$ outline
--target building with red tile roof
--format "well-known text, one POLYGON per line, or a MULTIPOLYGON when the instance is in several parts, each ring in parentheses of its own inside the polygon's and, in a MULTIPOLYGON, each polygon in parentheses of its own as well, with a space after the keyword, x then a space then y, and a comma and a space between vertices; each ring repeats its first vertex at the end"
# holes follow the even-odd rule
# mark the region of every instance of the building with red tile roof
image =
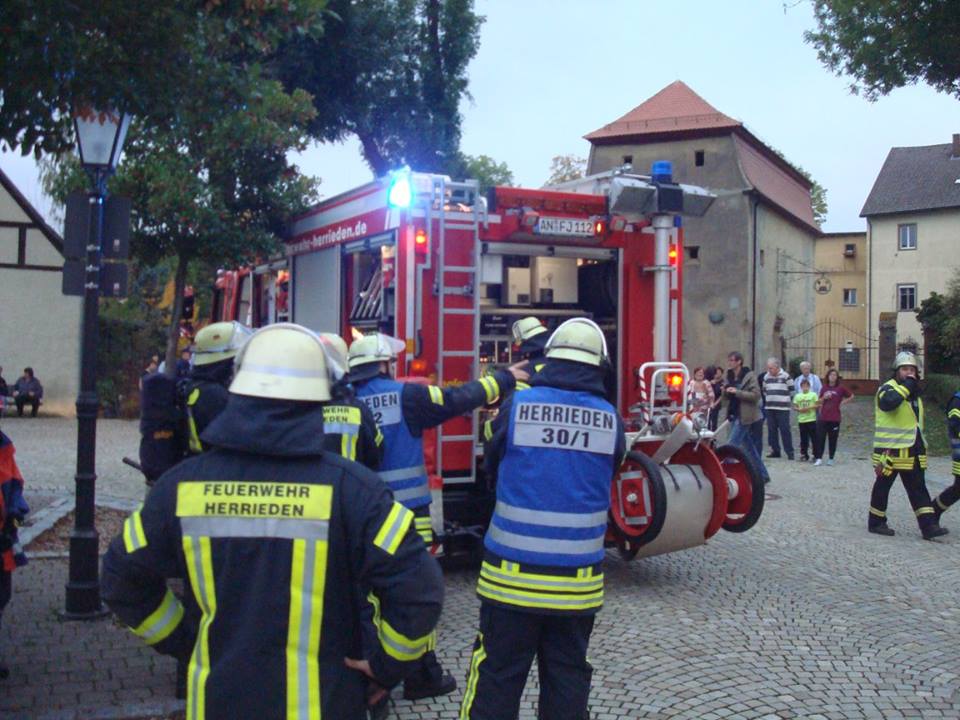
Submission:
POLYGON ((780 357, 785 351, 784 338, 798 334, 814 323, 815 239, 821 234, 812 210, 810 180, 748 129, 743 122, 719 111, 679 79, 614 121, 584 136, 591 144, 587 173, 596 173, 627 165, 644 174, 655 160, 671 160, 676 181, 710 188, 719 197, 705 217, 687 219, 685 243, 684 356, 690 364, 708 364, 720 360, 728 350, 740 349, 754 366, 763 366, 768 356, 780 357))

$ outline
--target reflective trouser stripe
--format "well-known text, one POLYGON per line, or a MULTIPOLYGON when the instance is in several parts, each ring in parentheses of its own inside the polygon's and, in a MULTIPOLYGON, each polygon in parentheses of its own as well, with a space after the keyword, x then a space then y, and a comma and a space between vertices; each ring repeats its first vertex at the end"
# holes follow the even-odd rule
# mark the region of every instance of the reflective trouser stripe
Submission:
POLYGON ((960 476, 960 460, 954 460, 952 463, 952 474, 956 476, 960 476))
POLYGON ((397 489, 391 487, 395 500, 402 503, 409 502, 425 497, 429 499, 430 495, 428 483, 424 482, 409 488, 397 489))
POLYGON ((287 686, 286 704, 287 708, 286 716, 288 720, 320 720, 321 714, 319 655, 328 544, 326 540, 297 539, 293 541, 290 587, 290 603, 286 652, 287 686))
POLYGON ((341 437, 341 447, 340 452, 341 456, 352 461, 356 459, 356 451, 360 427, 358 425, 347 423, 324 423, 324 432, 330 434, 339 434, 341 437))
POLYGON ((946 511, 950 506, 943 503, 939 496, 935 499, 935 502, 938 508, 942 511, 946 511))
POLYGON ((167 589, 165 596, 156 610, 152 613, 138 626, 131 630, 149 645, 157 644, 169 636, 176 628, 182 620, 184 613, 184 609, 182 605, 170 589, 167 589))
POLYGON ((600 534, 595 538, 574 540, 568 539, 549 538, 523 535, 505 530, 495 524, 491 524, 488 533, 491 539, 503 546, 517 550, 550 554, 575 555, 593 555, 603 550, 603 528, 599 529, 600 534))
POLYGON ((194 537, 184 534, 182 542, 189 579, 202 614, 195 646, 188 668, 187 720, 202 720, 205 716, 205 685, 210 672, 209 630, 216 613, 216 601, 210 537, 194 537))
POLYGON ((366 597, 374 609, 373 623, 377 630, 379 640, 382 647, 387 654, 398 661, 407 662, 417 660, 427 652, 435 649, 436 643, 436 632, 432 631, 425 636, 418 638, 409 638, 392 627, 381 614, 379 598, 372 592, 366 597))
POLYGON ((953 408, 948 412, 947 417, 950 418, 956 418, 960 419, 960 408, 953 408))
POLYGON ((417 478, 426 475, 426 469, 424 465, 388 470, 378 472, 379 477, 385 482, 388 483, 417 478))
POLYGON ((139 510, 127 518, 124 524, 123 537, 125 549, 128 554, 134 552, 147 546, 147 541, 143 527, 139 510))
POLYGON ((433 532, 430 516, 424 517, 415 517, 414 522, 415 528, 418 533, 428 545, 433 544, 433 532))
POLYGON ((394 502, 392 508, 373 541, 375 545, 391 555, 395 553, 407 532, 411 522, 414 518, 413 512, 406 508, 398 502, 394 502))
POLYGON ((508 569, 513 563, 505 563, 500 567, 484 560, 482 564, 481 577, 522 589, 551 591, 558 592, 567 591, 580 593, 599 590, 603 588, 604 578, 603 574, 594 575, 590 574, 591 568, 579 568, 577 576, 537 574, 508 569))
POLYGON ((535 510, 511 505, 499 499, 496 504, 495 514, 505 519, 529 524, 567 528, 588 528, 606 524, 607 519, 607 510, 602 510, 590 513, 583 513, 544 511, 535 510))
POLYGON ((481 574, 477 591, 480 596, 503 603, 523 607, 536 609, 569 610, 569 611, 591 609, 602 605, 604 594, 602 588, 597 591, 580 595, 555 595, 498 586, 487 582, 481 574))
POLYGON ((936 512, 932 506, 924 506, 915 510, 915 516, 919 517, 926 514, 933 514, 936 512))
POLYGON ((470 669, 467 684, 462 702, 459 716, 460 720, 469 720, 471 708, 475 698, 477 685, 479 677, 479 671, 481 663, 486 659, 486 653, 483 642, 483 634, 478 632, 477 646, 472 655, 470 669))
POLYGON ((871 506, 869 512, 873 515, 880 518, 886 518, 886 512, 877 509, 871 506))

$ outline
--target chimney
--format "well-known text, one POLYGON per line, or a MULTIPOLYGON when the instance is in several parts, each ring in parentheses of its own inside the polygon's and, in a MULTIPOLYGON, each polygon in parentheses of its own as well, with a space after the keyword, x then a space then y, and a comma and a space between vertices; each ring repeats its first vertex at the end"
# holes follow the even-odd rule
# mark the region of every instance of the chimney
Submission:
POLYGON ((951 156, 954 158, 960 158, 960 134, 954 133, 952 137, 952 151, 951 156))

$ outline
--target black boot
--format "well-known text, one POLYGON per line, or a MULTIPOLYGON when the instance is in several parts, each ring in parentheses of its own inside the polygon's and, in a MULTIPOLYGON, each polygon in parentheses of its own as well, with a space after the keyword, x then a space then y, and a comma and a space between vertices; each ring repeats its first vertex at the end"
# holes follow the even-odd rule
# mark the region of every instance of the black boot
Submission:
POLYGON ((453 692, 457 687, 456 681, 450 673, 445 672, 436 657, 435 653, 431 651, 424 655, 417 670, 405 679, 403 697, 407 700, 413 700, 444 695, 453 692))
POLYGON ((868 525, 868 532, 884 536, 895 536, 895 531, 887 525, 886 520, 878 523, 868 525))
POLYGON ((922 535, 925 540, 931 540, 937 537, 943 536, 949 533, 948 529, 940 526, 936 521, 922 528, 922 535))

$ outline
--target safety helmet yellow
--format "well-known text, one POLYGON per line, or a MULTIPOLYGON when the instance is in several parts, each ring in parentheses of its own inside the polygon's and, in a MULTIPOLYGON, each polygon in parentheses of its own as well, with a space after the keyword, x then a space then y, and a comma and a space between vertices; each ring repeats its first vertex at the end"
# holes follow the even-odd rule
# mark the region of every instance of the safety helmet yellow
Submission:
POLYGON ((237 371, 229 390, 234 394, 275 399, 314 402, 328 401, 331 397, 330 382, 323 343, 317 334, 302 326, 291 323, 281 323, 266 326, 257 331, 244 346, 237 357, 237 371))
POLYGON ((520 344, 536 336, 547 332, 547 328, 543 326, 539 319, 532 316, 528 316, 515 322, 512 327, 512 335, 515 344, 520 344))
POLYGON ((322 332, 319 336, 326 352, 327 366, 333 379, 338 380, 346 374, 348 366, 347 362, 348 352, 348 348, 345 340, 338 333, 322 332))
POLYGON ((252 334, 250 329, 236 321, 211 323, 200 330, 195 336, 193 356, 193 365, 198 366, 211 364, 235 357, 239 351, 252 334))
POLYGON ((586 318, 574 318, 564 322, 556 329, 547 342, 545 352, 546 358, 568 360, 596 366, 600 366, 608 357, 606 340, 602 331, 596 323, 586 318))
POLYGON ((919 367, 916 355, 910 351, 901 351, 897 353, 894 364, 894 370, 904 366, 912 366, 919 370, 919 367))
POLYGON ((405 348, 405 343, 382 333, 374 333, 357 339, 351 344, 348 354, 348 362, 350 370, 365 364, 394 361, 399 351, 405 348))

